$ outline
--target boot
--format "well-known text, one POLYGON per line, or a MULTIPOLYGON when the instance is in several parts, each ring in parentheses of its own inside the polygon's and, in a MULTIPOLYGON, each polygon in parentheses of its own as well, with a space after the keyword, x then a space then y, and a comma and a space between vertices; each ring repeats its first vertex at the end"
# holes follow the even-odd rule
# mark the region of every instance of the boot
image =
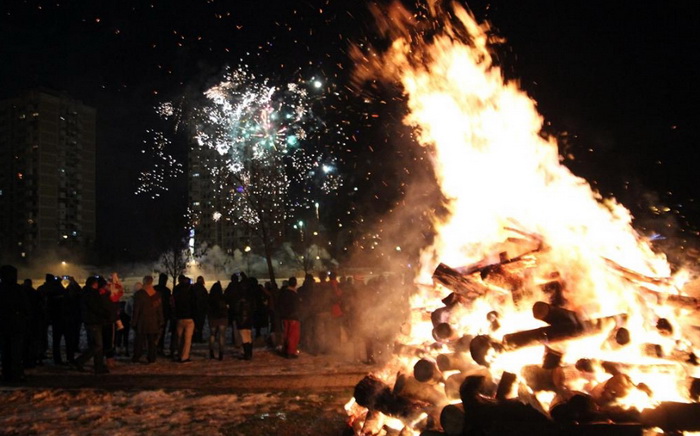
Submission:
POLYGON ((223 360, 224 355, 223 351, 220 351, 218 356, 218 360, 221 361, 223 360))
POLYGON ((253 344, 251 343, 245 343, 244 345, 243 343, 244 355, 244 360, 251 360, 252 358, 253 344))
POLYGON ((210 349, 209 354, 210 359, 214 359, 214 352, 215 351, 211 350, 210 349))

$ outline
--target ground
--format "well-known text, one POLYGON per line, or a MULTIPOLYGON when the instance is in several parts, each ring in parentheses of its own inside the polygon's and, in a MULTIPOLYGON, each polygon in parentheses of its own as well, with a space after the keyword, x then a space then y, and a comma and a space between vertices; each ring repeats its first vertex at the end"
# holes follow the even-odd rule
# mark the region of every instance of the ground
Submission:
POLYGON ((230 346, 224 361, 209 360, 205 344, 196 344, 189 364, 175 363, 163 358, 150 365, 131 363, 127 357, 118 357, 116 366, 110 374, 97 376, 50 364, 28 371, 28 382, 21 386, 0 386, 0 435, 134 435, 138 434, 197 435, 341 435, 346 429, 346 417, 343 406, 352 396, 352 388, 372 368, 344 355, 311 356, 302 352, 299 359, 285 359, 262 347, 256 348, 252 362, 236 359, 234 348, 230 346))

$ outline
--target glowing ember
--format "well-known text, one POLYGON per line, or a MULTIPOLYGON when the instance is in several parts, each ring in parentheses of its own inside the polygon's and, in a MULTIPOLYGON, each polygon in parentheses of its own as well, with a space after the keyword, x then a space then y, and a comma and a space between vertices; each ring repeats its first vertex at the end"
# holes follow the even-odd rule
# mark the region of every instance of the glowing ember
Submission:
POLYGON ((542 136, 542 121, 535 104, 514 82, 506 82, 491 58, 489 28, 457 4, 445 12, 432 2, 417 16, 398 6, 376 13, 380 29, 392 42, 383 54, 354 47, 353 55, 361 66, 357 74, 358 82, 378 77, 402 85, 410 112, 404 122, 413 127, 421 144, 432 149, 438 182, 449 203, 450 218, 436 223, 437 239, 422 255, 419 293, 411 299, 412 315, 393 362, 357 386, 354 400, 348 409, 355 431, 363 431, 373 413, 392 417, 391 428, 419 431, 432 426, 412 411, 422 403, 435 422, 450 421, 444 406, 461 398, 465 412, 471 398, 478 407, 511 407, 510 399, 529 405, 534 417, 559 418, 555 411, 589 399, 604 420, 613 421, 611 407, 638 413, 629 421, 657 427, 656 421, 640 411, 667 401, 689 402, 688 380, 694 376, 696 361, 692 344, 681 326, 690 325, 688 317, 695 312, 696 301, 680 294, 683 274, 672 275, 665 256, 654 253, 647 241, 632 229, 630 213, 613 199, 605 199, 561 164, 555 139, 542 136), (500 383, 498 390, 483 397, 493 383, 500 383), (439 284, 431 287, 433 272, 439 284))

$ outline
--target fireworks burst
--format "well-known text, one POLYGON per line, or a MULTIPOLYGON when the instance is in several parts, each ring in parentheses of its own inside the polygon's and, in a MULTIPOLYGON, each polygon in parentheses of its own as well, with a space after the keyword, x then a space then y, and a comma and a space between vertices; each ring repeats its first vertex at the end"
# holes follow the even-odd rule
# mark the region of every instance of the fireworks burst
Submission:
MULTIPOLYGON (((189 162, 190 176, 205 183, 212 200, 206 204, 192 204, 195 224, 205 216, 212 217, 216 211, 216 221, 226 218, 236 220, 255 226, 260 222, 262 215, 274 216, 274 224, 283 223, 289 214, 301 209, 312 209, 319 196, 335 191, 342 185, 335 159, 324 150, 321 140, 326 140, 328 132, 335 135, 343 130, 336 126, 329 127, 314 111, 321 106, 328 88, 319 77, 282 84, 273 84, 270 79, 260 78, 244 68, 227 71, 221 82, 205 91, 202 98, 185 102, 180 106, 167 102, 158 107, 158 114, 164 119, 189 126, 192 137, 189 162)), ((156 197, 170 179, 182 173, 181 168, 161 164, 149 172, 142 174, 139 193, 150 193, 156 197)), ((154 150, 157 156, 165 156, 163 151, 168 143, 162 135, 155 135, 154 150)))

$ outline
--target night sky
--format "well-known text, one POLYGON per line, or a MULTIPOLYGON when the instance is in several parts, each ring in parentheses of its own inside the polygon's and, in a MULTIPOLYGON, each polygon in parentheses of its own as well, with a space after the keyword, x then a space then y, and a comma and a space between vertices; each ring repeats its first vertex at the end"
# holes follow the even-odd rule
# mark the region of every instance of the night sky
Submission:
MULTIPOLYGON (((394 153, 408 136, 401 126, 401 101, 382 106, 378 101, 363 104, 346 86, 353 67, 347 55, 348 43, 371 38, 372 25, 366 2, 355 0, 260 0, 115 1, 111 2, 15 0, 0 4, 0 97, 7 97, 38 85, 64 91, 98 109, 98 241, 103 260, 130 258, 137 260, 153 255, 154 230, 165 220, 181 215, 186 203, 183 183, 175 184, 168 195, 157 201, 135 195, 138 173, 149 165, 141 152, 150 137, 146 130, 163 127, 154 109, 160 102, 199 92, 219 80, 224 66, 246 63, 254 70, 282 81, 301 74, 316 74, 335 84, 342 102, 333 115, 352 122, 350 133, 358 140, 352 152, 339 151, 351 174, 346 188, 361 188, 350 201, 355 214, 382 213, 402 194, 401 159, 395 159, 396 167, 387 168, 386 155, 394 153)), ((687 238, 700 224, 700 199, 696 199, 696 146, 700 137, 700 92, 697 81, 700 64, 700 14, 691 2, 575 1, 541 2, 497 0, 468 2, 478 19, 488 19, 507 43, 497 48, 497 59, 510 79, 516 79, 535 100, 548 123, 547 132, 560 137, 566 164, 605 195, 613 194, 635 213, 640 227, 687 238), (649 205, 667 205, 672 210, 662 217, 649 212, 649 205)))

